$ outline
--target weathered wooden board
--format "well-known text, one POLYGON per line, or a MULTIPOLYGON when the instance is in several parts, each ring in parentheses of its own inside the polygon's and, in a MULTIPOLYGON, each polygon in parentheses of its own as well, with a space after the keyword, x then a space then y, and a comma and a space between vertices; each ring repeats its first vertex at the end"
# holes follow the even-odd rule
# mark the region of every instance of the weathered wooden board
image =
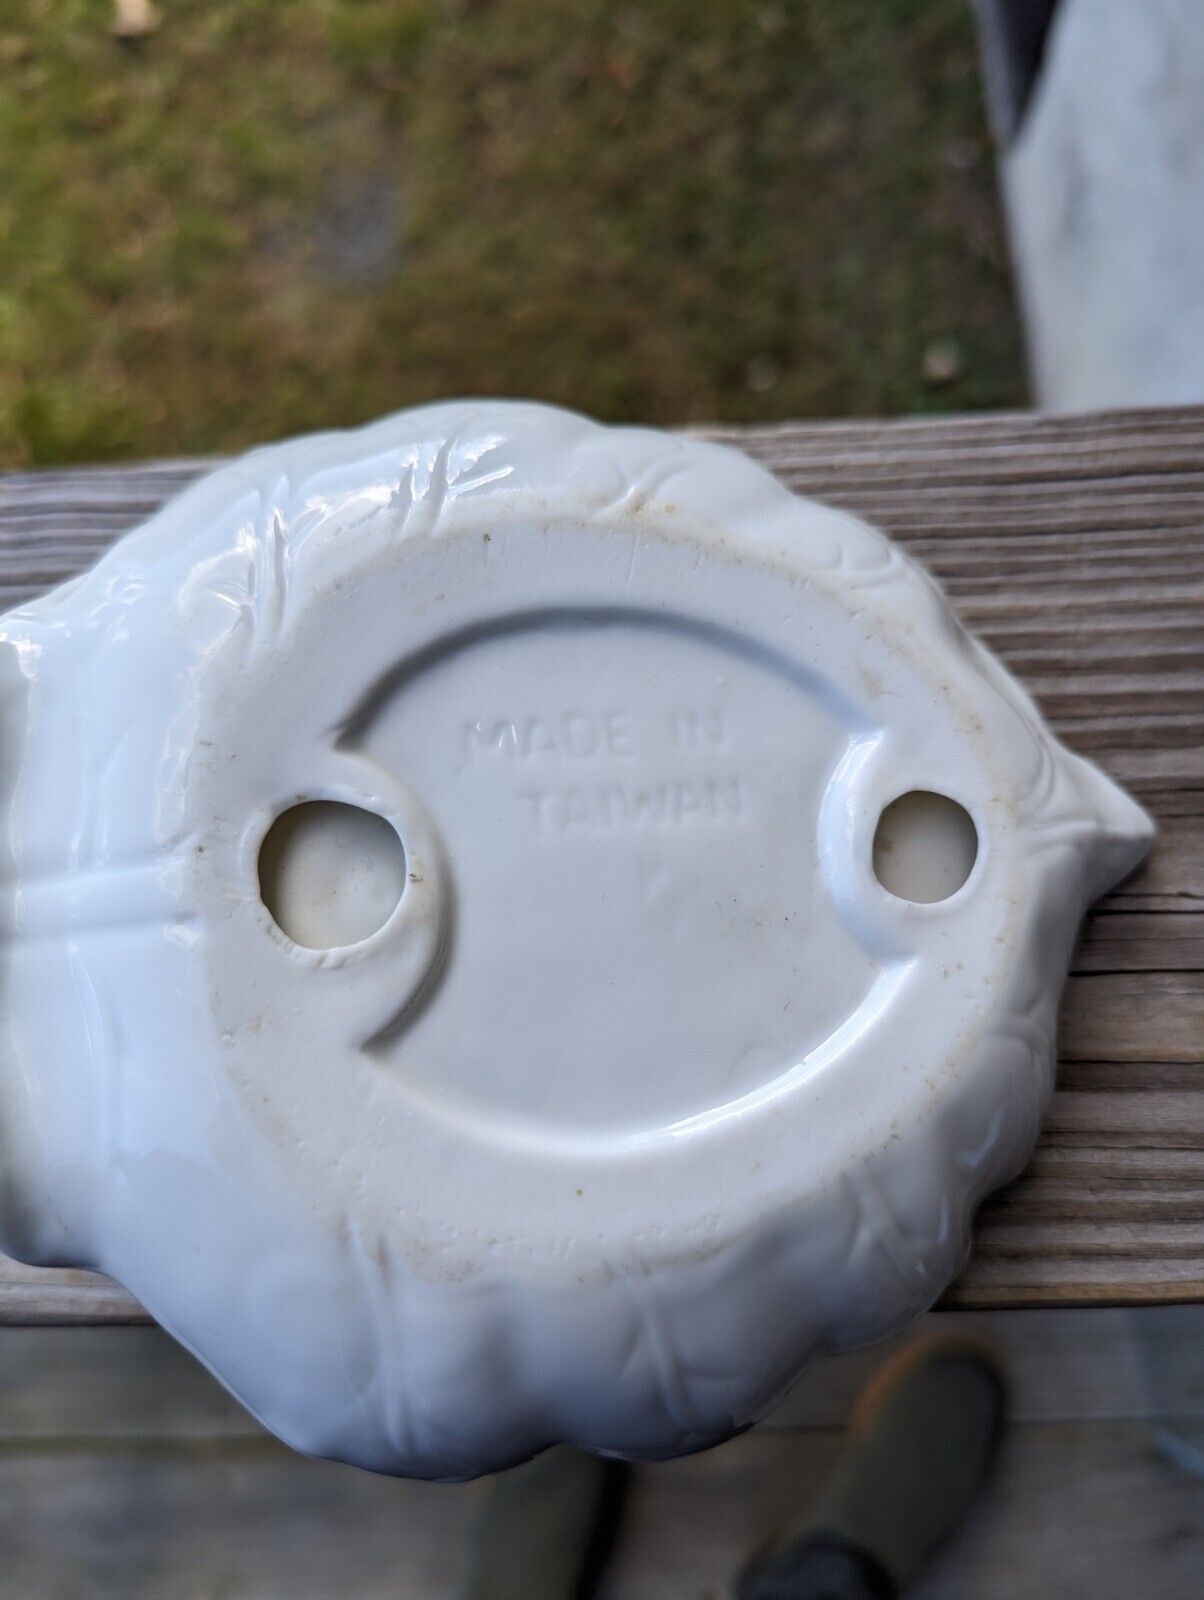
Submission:
MULTIPOLYGON (((170 1600, 230 1594, 244 1600, 326 1600, 335 1595, 433 1600, 453 1593, 489 1486, 395 1482, 294 1455, 272 1439, 178 1346, 153 1327, 0 1328, 0 1600, 40 1596, 170 1600)), ((1196 1600, 1204 1551, 1204 1489, 1152 1447, 1150 1360, 1190 1375, 1156 1415, 1199 1438, 1204 1402, 1194 1363, 1204 1306, 1150 1309, 993 1311, 927 1318, 928 1329, 955 1321, 994 1343, 1012 1375, 1009 1426, 1001 1468, 955 1541, 923 1579, 916 1596, 1128 1596, 1135 1573, 1159 1600, 1196 1600)), ((816 1364, 761 1429, 701 1457, 633 1469, 616 1546, 598 1595, 632 1600, 728 1594, 730 1577, 765 1537, 802 1508, 833 1469, 856 1395, 892 1350, 889 1345, 816 1364)))
MULTIPOLYGON (((227 1596, 243 1600, 397 1600, 442 1600, 456 1591, 474 1521, 488 1493, 488 1483, 447 1486, 392 1480, 297 1456, 266 1439, 133 1441, 0 1451, 0 1600, 147 1600, 227 1596)), ((1157 1456, 1140 1421, 1022 1424, 1008 1435, 999 1469, 966 1526, 909 1595, 916 1600, 1010 1600, 1018 1594, 1120 1600, 1135 1592, 1169 1600, 1198 1600, 1203 1549, 1199 1482, 1157 1456)), ((598 1600, 717 1600, 752 1553, 815 1496, 841 1456, 843 1438, 835 1432, 753 1434, 698 1456, 633 1471, 617 1547, 599 1586, 598 1600)))
MULTIPOLYGON (((1193 1357, 1204 1334, 1203 1306, 1163 1306, 939 1312, 928 1315, 896 1340, 813 1363, 759 1428, 766 1431, 843 1429, 848 1423, 858 1394, 883 1364, 916 1336, 958 1328, 993 1344, 1006 1364, 1011 1382, 1010 1418, 1017 1423, 1148 1419, 1153 1408, 1148 1375, 1150 1361, 1158 1360, 1160 1373, 1197 1370, 1193 1357)), ((0 1453, 65 1445, 119 1448, 127 1442, 185 1440, 196 1444, 263 1437, 264 1429, 189 1353, 155 1326, 0 1327, 0 1453)), ((1194 1385, 1178 1384, 1171 1408, 1181 1425, 1204 1428, 1204 1370, 1194 1385)))
MULTIPOLYGON (((1010 663, 1068 742, 1126 783, 1156 816, 1162 829, 1148 866, 1099 907, 1085 928, 1062 1010, 1060 1088, 1031 1170, 982 1211, 974 1259, 948 1299, 969 1306, 1204 1299, 1204 409, 1048 419, 1028 415, 706 430, 756 456, 794 488, 858 511, 895 535, 939 577, 965 621, 1010 663)), ((0 476, 0 607, 7 607, 75 573, 205 467, 202 462, 0 476)), ((122 1320, 140 1316, 137 1304, 103 1279, 0 1267, 0 1321, 122 1320)))

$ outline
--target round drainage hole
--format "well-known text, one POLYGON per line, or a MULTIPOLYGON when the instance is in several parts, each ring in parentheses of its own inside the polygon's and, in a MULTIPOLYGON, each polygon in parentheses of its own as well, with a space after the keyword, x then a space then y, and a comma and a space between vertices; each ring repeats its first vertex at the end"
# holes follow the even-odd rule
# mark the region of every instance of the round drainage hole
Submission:
POLYGON ((949 898, 967 881, 978 855, 978 837, 974 822, 965 808, 948 797, 931 791, 915 790, 905 793, 883 809, 874 838, 873 861, 875 874, 881 884, 895 897, 916 903, 935 903, 949 898))
POLYGON ((384 925, 399 902, 406 884, 406 859, 402 842, 393 826, 379 815, 349 804, 330 801, 309 801, 293 806, 274 819, 259 851, 258 872, 261 898, 280 929, 299 946, 322 950, 360 943, 384 925))

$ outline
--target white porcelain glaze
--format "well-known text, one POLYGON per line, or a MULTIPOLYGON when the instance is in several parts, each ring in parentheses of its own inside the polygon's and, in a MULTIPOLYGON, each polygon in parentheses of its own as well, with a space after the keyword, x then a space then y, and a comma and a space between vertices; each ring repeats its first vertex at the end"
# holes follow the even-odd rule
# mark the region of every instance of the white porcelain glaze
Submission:
MULTIPOLYGON (((894 546, 850 516, 795 497, 737 452, 527 404, 446 404, 257 451, 192 487, 75 582, 5 618, 0 633, 7 871, 2 1094, 4 1247, 30 1261, 92 1265, 120 1279, 274 1430, 299 1447, 389 1471, 450 1478, 496 1468, 559 1438, 633 1456, 660 1456, 713 1442, 765 1411, 808 1356, 884 1334, 930 1303, 963 1262, 973 1206, 1027 1159, 1051 1085, 1055 1004, 1082 908, 1141 858, 1151 823, 1106 777, 1055 742, 1021 688, 955 622, 934 584, 894 546), (384 923, 360 943, 321 950, 292 943, 264 908, 256 860, 274 816, 309 799, 345 801, 388 819, 405 845, 404 892, 360 871, 343 910, 384 923), (971 813, 979 849, 967 882, 935 905, 897 899, 874 877, 873 837, 885 805, 916 788, 952 797, 971 813)), ((289 891, 319 938, 343 842, 321 838, 289 891)))

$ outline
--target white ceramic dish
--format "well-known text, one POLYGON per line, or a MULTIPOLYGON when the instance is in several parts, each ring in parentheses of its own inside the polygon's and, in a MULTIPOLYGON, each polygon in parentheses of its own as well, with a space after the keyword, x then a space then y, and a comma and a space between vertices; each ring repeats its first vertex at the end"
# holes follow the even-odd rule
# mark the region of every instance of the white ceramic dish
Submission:
POLYGON ((848 515, 794 497, 737 452, 526 404, 446 404, 258 451, 195 485, 74 583, 4 618, 0 633, 6 906, 2 1095, 4 1245, 25 1260, 94 1266, 118 1278, 272 1428, 299 1447, 389 1471, 453 1478, 499 1467, 558 1439, 644 1457, 712 1443, 765 1411, 808 1356, 885 1334, 931 1302, 963 1262, 973 1206, 1027 1159, 1051 1084, 1055 1003, 1082 908, 1141 858, 1151 823, 1105 776, 1058 745, 1021 689, 954 621, 935 585, 892 544, 848 515), (892 895, 874 870, 882 811, 911 790, 947 796, 962 828, 919 801, 939 880, 906 823, 878 841, 881 878, 934 904, 892 895))

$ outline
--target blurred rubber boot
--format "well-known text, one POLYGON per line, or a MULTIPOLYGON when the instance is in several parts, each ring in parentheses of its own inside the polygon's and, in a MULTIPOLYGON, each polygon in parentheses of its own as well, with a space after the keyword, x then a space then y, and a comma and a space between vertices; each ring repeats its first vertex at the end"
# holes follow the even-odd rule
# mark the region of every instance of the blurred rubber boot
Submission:
POLYGON ((568 1447, 558 1447, 498 1476, 474 1532, 461 1600, 578 1600, 587 1590, 608 1549, 618 1517, 625 1469, 620 1465, 568 1447))
POLYGON ((737 1582, 737 1600, 894 1600, 919 1574, 935 1551, 959 1525, 991 1467, 1002 1430, 1007 1388, 1003 1367, 989 1345, 955 1332, 935 1335, 906 1348, 873 1379, 855 1406, 848 1450, 832 1480, 801 1520, 755 1558, 737 1582))

